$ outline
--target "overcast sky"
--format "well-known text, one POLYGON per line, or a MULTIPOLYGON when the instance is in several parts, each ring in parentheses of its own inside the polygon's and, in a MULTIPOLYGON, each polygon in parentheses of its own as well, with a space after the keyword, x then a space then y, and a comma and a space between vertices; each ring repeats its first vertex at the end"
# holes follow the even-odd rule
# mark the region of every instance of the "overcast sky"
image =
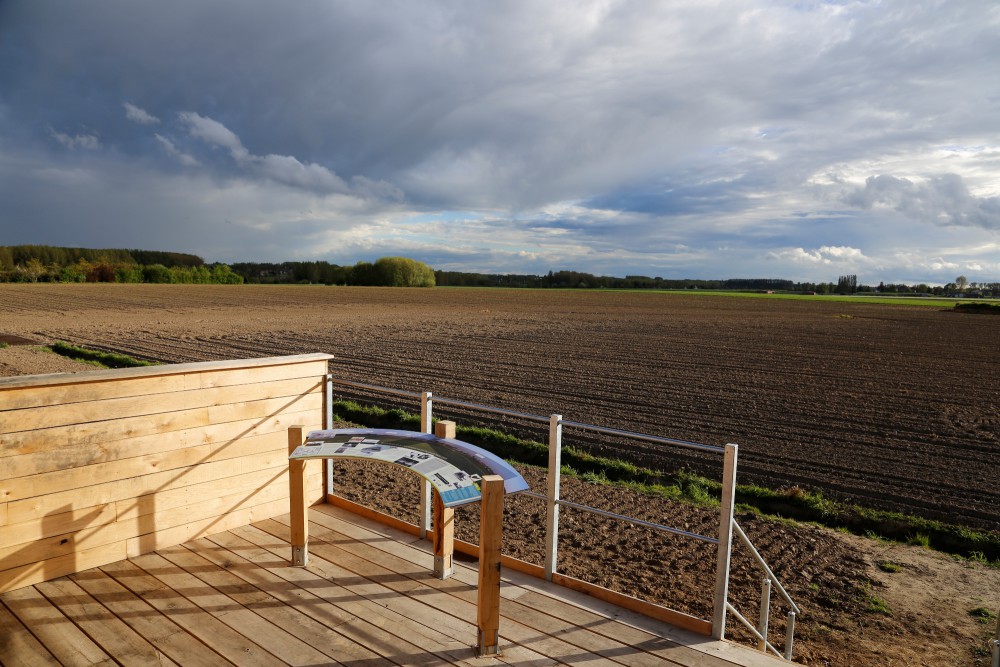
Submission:
POLYGON ((818 2, 709 1, 297 1, 0 0, 0 243, 172 250, 195 253, 210 261, 325 260, 342 265, 399 253, 447 270, 533 274, 568 268, 600 274, 703 278, 766 277, 829 281, 852 272, 862 281, 950 282, 963 273, 972 281, 1000 281, 1000 5, 994 0, 818 2))

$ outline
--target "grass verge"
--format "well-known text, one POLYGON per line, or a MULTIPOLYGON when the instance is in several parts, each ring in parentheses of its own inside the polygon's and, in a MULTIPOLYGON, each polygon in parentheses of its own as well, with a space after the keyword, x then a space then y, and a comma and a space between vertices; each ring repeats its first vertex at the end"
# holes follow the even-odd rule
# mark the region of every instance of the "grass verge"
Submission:
POLYGON ((73 345, 62 341, 58 341, 49 346, 50 351, 65 357, 94 364, 104 368, 122 368, 148 366, 157 365, 154 363, 136 359, 126 355, 115 353, 110 353, 92 350, 73 345))
MULTIPOLYGON (((916 537, 921 545, 1000 567, 1000 533, 983 531, 890 511, 880 510, 825 498, 819 493, 798 488, 774 489, 749 484, 737 486, 736 500, 738 509, 755 512, 775 518, 810 522, 864 536, 872 535, 902 543, 912 543, 916 537)), ((591 482, 622 485, 642 493, 703 505, 718 505, 722 483, 685 471, 667 472, 652 470, 620 460, 600 457, 565 446, 562 452, 563 473, 579 476, 591 482)), ((503 458, 524 464, 548 467, 548 450, 546 444, 518 438, 495 429, 458 425, 455 432, 458 438, 481 447, 503 458)), ((336 401, 332 407, 336 418, 370 427, 420 430, 420 416, 398 409, 387 410, 376 406, 364 406, 352 401, 336 401)))

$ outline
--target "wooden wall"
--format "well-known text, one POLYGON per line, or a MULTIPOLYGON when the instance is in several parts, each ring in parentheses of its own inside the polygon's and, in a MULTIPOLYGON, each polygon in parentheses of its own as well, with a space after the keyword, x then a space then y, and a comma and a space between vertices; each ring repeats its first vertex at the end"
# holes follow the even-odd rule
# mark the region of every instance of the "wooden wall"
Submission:
MULTIPOLYGON (((33 584, 289 512, 287 426, 301 424, 308 430, 323 427, 323 393, 329 355, 316 354, 262 359, 197 363, 54 375, 0 378, 0 592, 33 584)), ((322 477, 319 462, 310 463, 308 492, 311 503, 323 500, 322 477)))

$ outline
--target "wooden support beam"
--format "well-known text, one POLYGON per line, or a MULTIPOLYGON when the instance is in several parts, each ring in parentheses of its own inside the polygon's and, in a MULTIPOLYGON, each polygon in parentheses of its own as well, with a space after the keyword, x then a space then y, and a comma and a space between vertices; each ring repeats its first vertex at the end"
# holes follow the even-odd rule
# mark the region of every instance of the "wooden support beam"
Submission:
POLYGON ((454 509, 445 507, 438 492, 434 489, 433 496, 433 529, 432 533, 434 560, 434 575, 440 579, 446 579, 454 574, 453 560, 454 552, 454 509))
MULTIPOLYGON (((444 505, 436 489, 433 494, 433 531, 434 573, 437 578, 444 579, 450 577, 454 572, 453 564, 454 548, 454 509, 444 507, 444 505)), ((455 421, 439 421, 435 426, 435 435, 440 438, 455 438, 456 430, 455 421)))
POLYGON ((480 550, 478 581, 478 631, 477 652, 479 656, 500 656, 499 642, 501 555, 504 491, 504 482, 502 477, 498 475, 483 476, 481 483, 482 498, 481 505, 480 550))
MULTIPOLYGON (((299 459, 289 461, 290 517, 290 540, 292 548, 292 564, 296 566, 305 566, 308 562, 308 502, 306 492, 306 460, 299 459)), ((290 454, 304 442, 303 427, 298 425, 289 427, 288 432, 288 450, 290 454)))

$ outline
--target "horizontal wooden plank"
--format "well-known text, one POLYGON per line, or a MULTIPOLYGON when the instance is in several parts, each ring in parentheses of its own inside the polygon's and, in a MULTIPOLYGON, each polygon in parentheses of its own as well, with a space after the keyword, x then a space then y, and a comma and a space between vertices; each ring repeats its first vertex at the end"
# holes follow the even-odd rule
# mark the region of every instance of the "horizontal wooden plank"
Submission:
POLYGON ((100 422, 169 413, 243 402, 252 397, 255 401, 302 395, 322 391, 325 382, 322 376, 310 377, 234 386, 220 387, 183 391, 63 404, 2 412, 0 428, 10 433, 95 422, 100 422))
POLYGON ((57 511, 45 516, 20 523, 0 527, 0 563, 6 562, 5 558, 26 543, 54 536, 59 536, 85 529, 112 523, 116 521, 116 507, 112 502, 88 508, 61 512, 57 511))
MULTIPOLYGON (((141 515, 117 521, 118 533, 124 540, 150 533, 160 532, 204 519, 218 518, 238 510, 263 504, 278 500, 283 500, 287 509, 289 491, 287 480, 279 479, 275 482, 257 489, 238 490, 228 494, 194 500, 186 504, 150 514, 141 515)), ((319 474, 307 479, 307 484, 314 488, 321 484, 322 478, 319 474)))
POLYGON ((177 488, 159 491, 134 498, 123 499, 115 502, 116 520, 122 521, 169 510, 191 504, 224 496, 241 491, 252 493, 276 484, 288 489, 287 465, 275 468, 255 471, 177 488))
MULTIPOLYGON (((204 490, 186 503, 173 503, 171 508, 143 515, 132 514, 124 520, 116 520, 115 504, 108 504, 87 510, 78 510, 55 515, 55 523, 49 517, 0 529, 0 564, 5 570, 70 554, 75 551, 120 541, 158 530, 163 530, 201 519, 216 517, 231 511, 285 498, 287 512, 288 483, 280 468, 267 471, 274 481, 261 487, 248 487, 244 490, 212 495, 212 482, 200 486, 204 490)), ((307 477, 307 488, 313 501, 322 495, 322 473, 318 470, 307 477)), ((156 494, 144 497, 153 503, 156 494)), ((183 493, 188 489, 183 488, 176 491, 183 493)), ((246 479, 245 475, 236 479, 246 479)), ((118 501, 127 504, 131 501, 118 501)))
POLYGON ((0 548, 0 563, 5 570, 68 555, 80 550, 113 543, 121 541, 117 524, 113 522, 87 527, 70 533, 59 534, 29 542, 0 548))
POLYGON ((11 503, 22 499, 84 487, 125 478, 136 477, 222 460, 258 454, 274 450, 284 450, 287 457, 287 438, 280 432, 239 439, 229 443, 205 445, 75 468, 53 471, 10 480, 0 480, 0 498, 11 503))
MULTIPOLYGON (((160 452, 171 451, 197 445, 215 444, 268 433, 286 432, 289 424, 312 422, 317 418, 316 412, 312 410, 306 412, 284 413, 262 420, 258 417, 237 421, 179 430, 164 434, 156 434, 99 443, 78 443, 74 441, 47 450, 0 458, 0 466, 4 478, 9 479, 72 467, 77 467, 160 452)), ((0 519, 3 519, 3 504, 0 504, 0 519)))
MULTIPOLYGON (((272 597, 278 604, 257 603, 255 607, 269 610, 274 616, 283 615, 271 621, 285 628, 293 628, 298 635, 306 638, 316 647, 337 656, 341 663, 353 667, 382 667, 385 663, 384 659, 366 646, 368 641, 357 642, 350 639, 350 631, 342 635, 340 631, 345 625, 361 621, 335 606, 328 597, 321 597, 282 578, 248 558, 256 558, 267 563, 274 563, 275 559, 268 553, 234 536, 231 532, 214 535, 206 539, 186 543, 184 547, 219 566, 245 584, 229 584, 225 589, 230 590, 239 586, 241 590, 248 584, 272 597), (239 555, 228 547, 236 543, 239 555)), ((172 550, 161 550, 167 558, 174 560, 172 550)))
POLYGON ((189 466, 139 477, 127 478, 101 484, 37 496, 8 504, 10 523, 26 521, 43 516, 56 510, 84 509, 98 505, 166 490, 184 487, 216 479, 269 469, 287 469, 287 446, 281 450, 268 451, 262 454, 189 466))
POLYGON ((33 587, 27 587, 7 594, 4 598, 4 603, 34 635, 41 640, 61 664, 67 667, 116 667, 115 661, 95 643, 57 608, 33 587))
POLYGON ((3 639, 0 643, 0 665, 18 665, 22 667, 61 667, 59 663, 37 638, 2 604, 0 604, 0 628, 3 628, 3 639))
POLYGON ((174 622, 167 616, 161 613, 98 568, 71 575, 71 580, 163 653, 185 667, 224 667, 233 665, 174 622))
MULTIPOLYGON (((251 639, 233 630, 209 614, 200 609, 179 592, 174 591, 130 561, 107 565, 103 570, 119 584, 154 608, 161 614, 173 621, 204 644, 203 652, 212 657, 219 655, 242 667, 277 667, 284 664, 251 639)), ((219 664, 222 660, 215 660, 209 664, 219 664)))
POLYGON ((288 499, 279 499, 260 505, 241 509, 221 517, 208 518, 127 540, 127 557, 130 558, 168 546, 173 546, 184 542, 252 523, 288 512, 288 499))
POLYGON ((8 503, 4 502, 0 504, 0 526, 6 525, 8 522, 8 503))
POLYGON ((165 656, 152 645, 72 581, 66 578, 37 584, 35 588, 52 604, 56 607, 104 651, 114 659, 116 664, 131 666, 157 665, 157 667, 176 667, 176 663, 165 656))
MULTIPOLYGON (((188 600, 226 625, 244 636, 251 637, 262 646, 286 663, 292 665, 319 665, 331 662, 333 656, 327 655, 307 643, 304 638, 287 631, 282 625, 270 622, 257 612, 243 605, 238 596, 225 585, 217 587, 205 581, 205 570, 214 571, 215 567, 201 559, 196 563, 190 563, 198 576, 160 554, 148 554, 134 560, 135 564, 175 591, 181 592, 188 600), (219 588, 227 589, 224 594, 219 588)), ((174 554, 188 553, 183 550, 174 554)), ((226 576, 227 583, 232 580, 226 576)))
MULTIPOLYGON (((365 620, 363 624, 354 622, 337 626, 337 630, 344 633, 384 656, 385 664, 415 665, 426 664, 449 664, 449 660, 459 664, 475 664, 475 659, 468 649, 451 648, 446 637, 441 641, 440 624, 430 619, 417 622, 396 610, 390 600, 399 596, 384 585, 370 599, 351 590, 352 580, 364 585, 357 578, 321 558, 315 558, 308 568, 273 567, 273 557, 283 558, 287 543, 251 526, 236 530, 239 537, 262 549, 264 555, 256 559, 264 567, 324 600, 330 600, 342 611, 365 620)), ((491 664, 494 660, 488 659, 477 664, 491 664)), ((241 548, 239 554, 248 553, 241 548)))
POLYGON ((0 571, 0 592, 4 592, 63 576, 79 571, 118 561, 127 557, 126 543, 122 541, 83 550, 31 564, 0 571))
POLYGON ((72 443, 76 445, 97 445, 129 438, 151 435, 162 435, 181 430, 252 419, 266 419, 288 412, 297 412, 317 411, 317 421, 322 422, 323 398, 322 392, 318 390, 305 395, 257 401, 251 400, 227 405, 198 408, 148 416, 16 432, 4 435, 0 443, 0 456, 10 456, 50 450, 60 447, 62 443, 72 443))
POLYGON ((20 388, 100 382, 112 379, 123 379, 147 377, 160 377, 193 373, 267 367, 272 366, 320 362, 326 364, 335 357, 320 352, 311 354, 295 355, 250 359, 198 362, 118 369, 100 370, 71 374, 60 373, 47 375, 17 376, 0 378, 0 392, 20 388))
POLYGON ((94 382, 90 373, 76 376, 82 381, 75 383, 0 389, 0 411, 56 405, 65 405, 83 401, 92 401, 220 387, 233 386, 306 377, 324 377, 327 371, 326 361, 285 364, 263 367, 195 371, 164 376, 128 377, 111 377, 94 382))

